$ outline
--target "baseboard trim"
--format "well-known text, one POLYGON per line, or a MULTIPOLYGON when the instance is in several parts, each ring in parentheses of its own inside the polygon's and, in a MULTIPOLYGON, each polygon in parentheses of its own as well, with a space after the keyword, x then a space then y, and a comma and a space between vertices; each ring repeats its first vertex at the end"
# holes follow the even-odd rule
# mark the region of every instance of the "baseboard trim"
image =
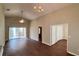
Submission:
POLYGON ((4 55, 3 54, 3 50, 4 50, 2 46, 0 56, 4 55))
POLYGON ((45 42, 41 42, 46 45, 51 46, 51 45, 45 42))
POLYGON ((76 54, 72 52, 68 51, 67 50, 68 53, 74 55, 75 56, 79 56, 79 55, 76 54))

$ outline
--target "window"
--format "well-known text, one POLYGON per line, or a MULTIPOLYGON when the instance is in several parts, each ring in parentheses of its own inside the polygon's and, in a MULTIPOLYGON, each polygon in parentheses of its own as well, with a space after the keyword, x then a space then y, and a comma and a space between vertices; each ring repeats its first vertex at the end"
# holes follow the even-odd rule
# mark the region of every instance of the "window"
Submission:
POLYGON ((26 28, 22 27, 10 27, 9 30, 9 39, 22 38, 26 38, 26 28))

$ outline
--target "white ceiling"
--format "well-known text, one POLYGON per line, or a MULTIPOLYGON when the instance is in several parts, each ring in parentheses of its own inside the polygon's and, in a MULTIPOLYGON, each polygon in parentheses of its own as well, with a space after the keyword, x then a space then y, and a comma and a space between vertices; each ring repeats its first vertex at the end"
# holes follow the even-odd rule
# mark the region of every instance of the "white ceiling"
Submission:
POLYGON ((21 10, 23 10, 24 11, 23 16, 25 18, 31 20, 33 20, 39 17, 49 13, 52 12, 53 12, 67 6, 71 4, 63 3, 64 4, 60 3, 40 3, 38 4, 44 8, 44 12, 40 12, 40 13, 35 11, 33 8, 33 6, 38 5, 35 3, 15 3, 17 4, 13 3, 7 3, 2 5, 4 5, 4 12, 6 16, 21 16, 21 10), (10 9, 10 11, 8 11, 5 9, 10 9))

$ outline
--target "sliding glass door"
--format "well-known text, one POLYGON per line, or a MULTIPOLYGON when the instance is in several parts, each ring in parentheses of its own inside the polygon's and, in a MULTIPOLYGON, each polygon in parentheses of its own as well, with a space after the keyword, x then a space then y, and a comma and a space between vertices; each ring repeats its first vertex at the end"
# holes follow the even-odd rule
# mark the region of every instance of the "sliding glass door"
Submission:
POLYGON ((24 27, 10 27, 9 30, 9 39, 13 39, 20 38, 26 38, 27 34, 26 36, 26 28, 24 27))

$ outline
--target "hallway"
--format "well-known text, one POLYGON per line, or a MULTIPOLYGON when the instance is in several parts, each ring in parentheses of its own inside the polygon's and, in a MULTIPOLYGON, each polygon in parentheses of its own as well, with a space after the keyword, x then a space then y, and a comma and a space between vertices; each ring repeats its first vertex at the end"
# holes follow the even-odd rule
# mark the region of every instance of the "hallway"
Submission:
POLYGON ((65 40, 64 39, 59 41, 55 44, 51 46, 48 46, 39 42, 29 39, 25 40, 27 39, 14 39, 9 41, 8 41, 5 46, 4 48, 4 52, 3 55, 6 56, 71 56, 71 55, 67 53, 66 48, 67 50, 66 46, 67 48, 67 41, 65 40))

